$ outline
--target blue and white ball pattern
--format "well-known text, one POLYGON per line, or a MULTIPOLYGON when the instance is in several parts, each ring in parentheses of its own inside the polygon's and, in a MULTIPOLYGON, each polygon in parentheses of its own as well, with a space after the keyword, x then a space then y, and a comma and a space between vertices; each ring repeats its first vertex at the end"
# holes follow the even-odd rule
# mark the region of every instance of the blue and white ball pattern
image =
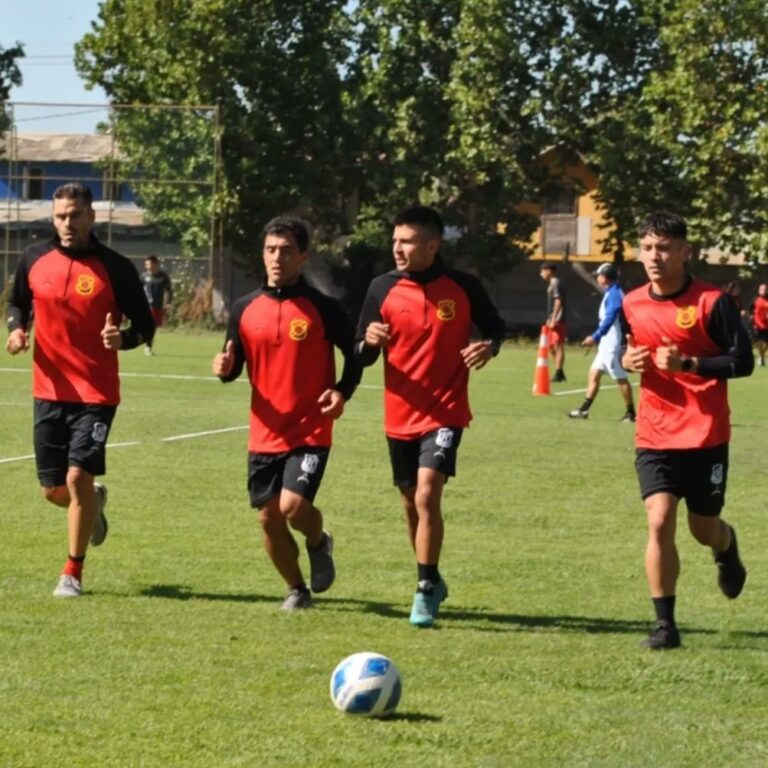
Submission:
POLYGON ((336 708, 345 713, 371 717, 385 717, 394 712, 400 699, 402 690, 401 678, 398 669, 388 657, 372 652, 361 652, 352 655, 341 661, 333 671, 330 682, 330 696, 336 708))

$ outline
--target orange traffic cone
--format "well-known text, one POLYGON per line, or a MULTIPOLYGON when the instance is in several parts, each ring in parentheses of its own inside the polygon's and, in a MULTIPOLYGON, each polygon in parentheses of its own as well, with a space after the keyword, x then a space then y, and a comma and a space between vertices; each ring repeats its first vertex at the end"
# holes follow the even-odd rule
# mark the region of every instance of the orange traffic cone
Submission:
POLYGON ((533 395, 550 395, 549 367, 548 363, 549 357, 550 335, 550 328, 546 325, 542 325, 537 356, 533 389, 533 395))

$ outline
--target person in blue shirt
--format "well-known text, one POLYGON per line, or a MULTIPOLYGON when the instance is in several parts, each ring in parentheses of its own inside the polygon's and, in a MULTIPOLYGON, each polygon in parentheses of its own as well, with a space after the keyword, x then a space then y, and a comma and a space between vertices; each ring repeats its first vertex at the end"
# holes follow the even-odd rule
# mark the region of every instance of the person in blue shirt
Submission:
POLYGON ((603 298, 599 309, 599 327, 581 342, 581 346, 590 347, 597 345, 597 353, 590 368, 585 400, 579 408, 568 412, 569 417, 575 419, 587 419, 591 405, 598 394, 602 375, 607 372, 616 382, 626 407, 625 413, 621 421, 634 422, 636 418, 632 390, 627 373, 621 363, 623 336, 621 324, 621 312, 624 294, 618 283, 618 273, 614 264, 604 262, 595 273, 597 283, 604 292, 603 298))

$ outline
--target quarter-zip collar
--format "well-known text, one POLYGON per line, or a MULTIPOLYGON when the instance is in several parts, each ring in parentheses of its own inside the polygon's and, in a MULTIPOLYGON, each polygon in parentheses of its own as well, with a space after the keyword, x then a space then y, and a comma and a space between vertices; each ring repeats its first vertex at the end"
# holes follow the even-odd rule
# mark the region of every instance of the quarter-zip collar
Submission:
POLYGON ((56 249, 68 257, 77 260, 81 260, 93 255, 96 250, 101 246, 95 235, 91 234, 87 245, 83 248, 72 248, 63 246, 58 235, 53 236, 53 243, 56 249))
POLYGON ((409 279, 420 284, 425 284, 431 282, 444 273, 446 268, 439 253, 437 253, 434 261, 430 267, 425 270, 419 271, 407 271, 401 274, 409 279))
POLYGON ((292 285, 280 287, 274 286, 269 286, 265 280, 262 286, 262 292, 270 297, 281 301, 305 294, 307 283, 301 275, 297 282, 292 285))

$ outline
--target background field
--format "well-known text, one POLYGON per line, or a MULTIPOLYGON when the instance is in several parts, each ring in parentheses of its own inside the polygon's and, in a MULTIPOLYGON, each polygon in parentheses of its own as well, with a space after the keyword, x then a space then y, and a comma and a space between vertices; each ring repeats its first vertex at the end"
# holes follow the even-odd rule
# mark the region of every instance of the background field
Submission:
MULTIPOLYGON (((530 393, 536 348, 510 346, 471 382, 475 421, 461 444, 458 478, 445 491, 447 536, 442 568, 452 591, 434 631, 415 631, 406 620, 416 576, 382 439, 380 366, 370 369, 342 421, 318 501, 335 536, 339 578, 314 611, 288 616, 278 610, 285 591, 263 552, 245 489, 245 429, 167 441, 172 437, 247 425, 248 387, 244 382, 223 386, 208 374, 221 335, 160 334, 154 359, 138 351, 122 354, 123 396, 108 454, 110 537, 88 556, 83 600, 58 602, 50 596, 65 554, 64 516, 38 497, 33 460, 6 461, 32 453, 28 358, 4 358, 0 375, 0 527, 3 544, 0 591, 0 767, 56 766, 459 766, 762 766, 768 763, 768 571, 765 456, 767 370, 731 384, 734 430, 726 518, 735 523, 749 576, 743 597, 731 604, 717 590, 711 556, 679 526, 683 572, 677 601, 684 648, 656 655, 638 648, 653 616, 643 576, 644 518, 634 478, 631 426, 617 423, 622 410, 616 390, 603 391, 587 422, 570 422, 563 413, 580 402, 580 394, 535 398, 530 393), (390 654, 404 675, 404 694, 397 716, 387 721, 356 720, 334 711, 328 696, 329 675, 340 658, 363 649, 390 654)), ((574 348, 567 359, 568 382, 555 391, 583 388, 589 360, 574 348)))

